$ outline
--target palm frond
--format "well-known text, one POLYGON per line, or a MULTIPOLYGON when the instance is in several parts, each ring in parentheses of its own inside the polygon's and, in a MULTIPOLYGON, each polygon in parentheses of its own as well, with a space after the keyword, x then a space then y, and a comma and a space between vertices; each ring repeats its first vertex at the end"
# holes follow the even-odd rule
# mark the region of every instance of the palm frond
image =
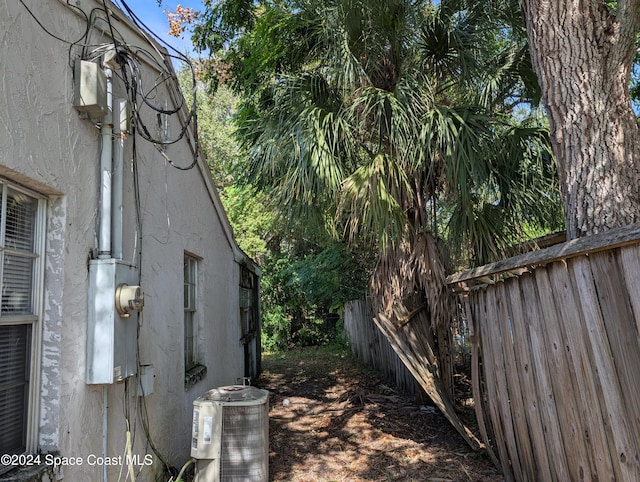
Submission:
POLYGON ((373 236, 384 251, 400 239, 405 231, 406 221, 406 214, 397 200, 399 192, 405 192, 409 190, 409 182, 404 171, 393 157, 383 154, 378 154, 372 158, 370 163, 361 166, 346 179, 343 184, 338 209, 339 216, 344 219, 347 232, 350 239, 356 239, 360 237, 366 239, 373 236))

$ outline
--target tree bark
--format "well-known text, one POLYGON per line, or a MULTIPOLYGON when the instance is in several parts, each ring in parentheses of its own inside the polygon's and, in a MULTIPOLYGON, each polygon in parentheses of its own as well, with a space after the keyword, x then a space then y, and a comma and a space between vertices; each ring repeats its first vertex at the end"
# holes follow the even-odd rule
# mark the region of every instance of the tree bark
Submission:
POLYGON ((538 76, 551 129, 553 151, 556 156, 567 225, 567 237, 571 239, 640 221, 640 132, 631 105, 628 87, 635 50, 636 33, 640 25, 640 0, 619 0, 615 14, 609 11, 602 0, 522 0, 522 6, 525 17, 533 65, 538 76))

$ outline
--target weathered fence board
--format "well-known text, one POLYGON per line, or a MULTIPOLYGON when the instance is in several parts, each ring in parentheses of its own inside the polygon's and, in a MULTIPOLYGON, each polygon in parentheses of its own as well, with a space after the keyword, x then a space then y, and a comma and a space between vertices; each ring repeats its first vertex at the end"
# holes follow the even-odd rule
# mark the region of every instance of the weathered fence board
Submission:
POLYGON ((559 424, 559 417, 553 393, 552 380, 554 376, 546 352, 543 324, 543 315, 536 296, 537 291, 533 276, 526 275, 520 278, 521 290, 525 308, 524 313, 525 317, 524 321, 528 328, 532 363, 531 370, 534 377, 537 390, 534 396, 541 411, 541 419, 543 423, 540 427, 542 433, 536 432, 536 437, 543 437, 548 447, 548 452, 551 463, 550 468, 558 478, 550 480, 570 480, 568 470, 567 460, 559 424))
POLYGON ((623 480, 640 480, 634 473, 633 468, 624 460, 620 460, 620 453, 625 460, 628 454, 637 453, 629 432, 626 421, 627 416, 623 401, 623 389, 620 385, 613 360, 613 355, 609 342, 597 294, 597 289, 589 263, 585 261, 572 264, 583 308, 583 312, 590 346, 593 351, 595 364, 593 368, 597 373, 602 395, 602 406, 605 411, 602 418, 610 427, 609 449, 614 465, 616 479, 623 480))
MULTIPOLYGON (((628 286, 640 286, 640 258, 638 255, 637 250, 631 247, 620 248, 620 263, 623 269, 623 273, 625 280, 625 284, 628 286)), ((632 296, 630 300, 636 322, 636 331, 640 334, 640 297, 632 296)))
POLYGON ((483 340, 486 340, 490 347, 484 354, 487 355, 485 372, 488 376, 489 393, 494 395, 496 403, 490 404, 493 427, 496 432, 496 439, 505 477, 511 478, 510 467, 504 461, 509 462, 517 477, 520 471, 511 417, 505 417, 510 401, 506 386, 506 374, 502 354, 502 347, 496 321, 495 304, 495 293, 487 292, 485 298, 486 319, 491 321, 482 326, 481 330, 484 334, 483 340))
MULTIPOLYGON (((479 352, 480 348, 479 343, 479 328, 471 315, 469 303, 465 303, 464 306, 466 318, 470 322, 471 344, 472 345, 471 374, 472 380, 480 380, 480 359, 479 352)), ((488 421, 485 416, 487 409, 485 402, 486 398, 479 383, 472 383, 472 394, 474 399, 481 407, 476 411, 477 415, 477 421, 481 437, 485 441, 490 440, 489 433, 487 426, 488 421)), ((485 446, 495 466, 499 467, 501 464, 495 453, 491 444, 487 443, 485 446)))
POLYGON ((354 300, 346 303, 343 317, 344 321, 344 328, 350 343, 353 355, 365 364, 371 366, 397 387, 409 394, 415 395, 419 388, 414 377, 398 356, 388 341, 373 322, 373 316, 367 302, 363 300, 354 300))
POLYGON ((481 433, 486 445, 495 448, 491 456, 499 458, 506 480, 529 481, 603 480, 640 481, 640 325, 640 224, 620 230, 544 250, 449 277, 452 288, 458 288, 461 281, 473 282, 509 270, 509 278, 492 278, 492 283, 460 293, 464 315, 473 330, 473 390, 481 433), (517 274, 513 269, 526 267, 517 274))
POLYGON ((618 376, 624 408, 627 418, 628 427, 634 446, 638 447, 640 425, 633 422, 638 420, 635 408, 640 398, 640 353, 635 325, 629 301, 622 277, 620 268, 617 264, 615 252, 599 253, 593 257, 592 271, 597 289, 598 299, 607 336, 610 345, 615 370, 618 376))
POLYGON ((534 467, 533 456, 529 434, 529 425, 525 413, 525 399, 529 395, 522 390, 520 378, 518 372, 514 339, 514 333, 515 327, 509 310, 507 293, 503 285, 499 285, 496 294, 497 319, 500 332, 500 338, 505 341, 502 345, 510 404, 509 407, 513 415, 513 427, 518 445, 513 459, 519 458, 521 480, 527 480, 525 474, 530 473, 534 467))
MULTIPOLYGON (((592 375, 594 363, 587 341, 588 337, 582 328, 584 324, 579 322, 576 326, 564 326, 563 336, 567 339, 567 350, 570 350, 578 402, 582 402, 580 417, 585 426, 583 436, 590 459, 595 479, 599 479, 615 472, 607 451, 602 452, 597 448, 607 445, 606 436, 600 414, 599 395, 592 375)), ((577 303, 568 278, 569 274, 566 263, 557 263, 548 270, 554 294, 559 312, 562 320, 582 319, 580 312, 581 308, 577 303)))
POLYGON ((636 245, 640 237, 640 222, 616 230, 612 230, 595 235, 576 239, 541 250, 527 253, 483 266, 448 276, 446 281, 451 285, 457 283, 517 270, 521 268, 543 265, 556 261, 562 261, 575 256, 583 256, 591 253, 618 248, 629 245, 636 245))
POLYGON ((512 340, 513 340, 517 371, 520 375, 520 383, 524 401, 524 409, 528 428, 530 433, 531 453, 528 462, 528 467, 535 467, 535 460, 540 460, 540 480, 552 480, 550 459, 554 454, 548 454, 548 445, 545 439, 545 434, 539 429, 544 426, 537 400, 538 392, 533 374, 533 363, 529 341, 529 327, 525 315, 525 311, 519 286, 512 289, 506 290, 513 320, 522 320, 522 323, 514 323, 512 327, 513 331, 512 340))
POLYGON ((582 397, 578 390, 575 371, 573 369, 573 360, 575 348, 568 343, 565 334, 565 328, 569 330, 575 329, 574 324, 574 316, 564 317, 559 308, 564 305, 564 300, 557 299, 550 282, 547 270, 536 270, 535 277, 539 295, 539 301, 543 309, 543 319, 545 324, 547 344, 546 345, 547 355, 550 359, 553 372, 552 383, 557 404, 560 426, 571 480, 594 480, 590 465, 590 456, 585 444, 584 432, 581 428, 581 405, 582 397))

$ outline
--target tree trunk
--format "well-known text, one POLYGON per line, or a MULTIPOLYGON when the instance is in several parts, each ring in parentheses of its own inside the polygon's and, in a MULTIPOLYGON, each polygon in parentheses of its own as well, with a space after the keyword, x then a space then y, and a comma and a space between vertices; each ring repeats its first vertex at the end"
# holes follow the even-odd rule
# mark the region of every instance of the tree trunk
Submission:
POLYGON ((631 105, 628 87, 635 50, 636 31, 640 25, 640 0, 619 0, 615 16, 608 11, 603 1, 593 0, 562 1, 522 0, 522 6, 526 22, 533 65, 539 80, 550 123, 553 150, 557 160, 569 239, 640 221, 640 132, 631 105))

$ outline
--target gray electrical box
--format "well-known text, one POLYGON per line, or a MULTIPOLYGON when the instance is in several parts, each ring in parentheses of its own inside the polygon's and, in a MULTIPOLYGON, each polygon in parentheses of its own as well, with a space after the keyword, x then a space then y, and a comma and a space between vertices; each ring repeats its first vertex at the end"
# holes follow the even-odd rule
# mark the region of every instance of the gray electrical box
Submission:
POLYGON ((74 68, 74 107, 79 111, 86 114, 93 119, 101 119, 107 112, 107 80, 106 75, 97 63, 77 59, 74 68))
POLYGON ((136 267, 116 259, 96 259, 89 262, 89 299, 87 333, 87 351, 86 384, 109 384, 121 381, 137 373, 137 333, 138 313, 142 308, 143 301, 138 285, 138 271, 136 267), (127 292, 138 293, 130 300, 121 303, 119 297, 127 292))
POLYGON ((138 377, 139 381, 137 388, 137 396, 148 396, 154 393, 154 366, 150 364, 140 365, 138 377))
POLYGON ((127 99, 117 98, 113 102, 113 115, 114 133, 119 134, 130 134, 130 126, 131 110, 127 99))

